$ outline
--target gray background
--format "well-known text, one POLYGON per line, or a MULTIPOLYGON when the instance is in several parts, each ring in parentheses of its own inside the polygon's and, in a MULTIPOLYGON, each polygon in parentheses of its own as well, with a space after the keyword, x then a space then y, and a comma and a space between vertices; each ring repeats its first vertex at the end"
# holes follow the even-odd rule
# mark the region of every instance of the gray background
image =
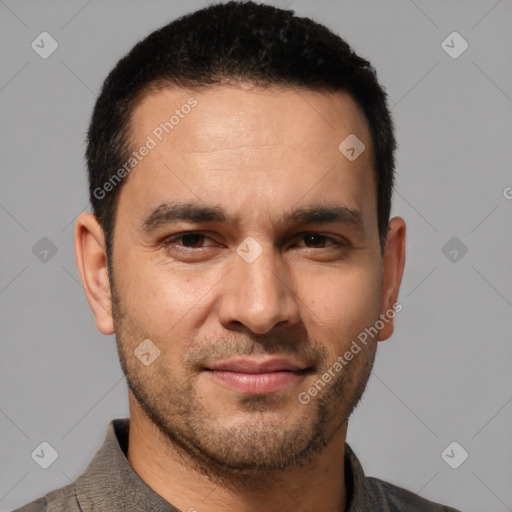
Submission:
MULTIPOLYGON (((392 213, 407 220, 407 261, 399 299, 404 309, 397 315, 395 335, 381 345, 369 386, 350 423, 348 439, 369 475, 380 477, 432 499, 469 512, 512 510, 512 376, 511 367, 512 297, 512 201, 505 196, 512 185, 512 30, 512 4, 511 0, 453 1, 273 1, 328 25, 373 63, 387 91, 398 133, 397 184, 392 213), (455 60, 446 53, 440 43, 455 30, 470 44, 467 50, 455 60), (440 454, 454 440, 470 454, 458 470, 449 467, 440 454), (456 245, 442 248, 454 236, 456 245), (461 258, 462 243, 469 250, 461 258)), ((75 217, 88 206, 83 140, 96 95, 109 70, 139 39, 177 16, 206 5, 205 1, 28 1, 0 0, 0 28, 2 63, 0 72, 1 148, 0 228, 1 232, 0 299, 1 323, 0 394, 0 510, 11 510, 77 478, 101 444, 110 419, 128 416, 127 386, 118 361, 114 338, 98 334, 75 267, 72 239, 75 217), (30 454, 44 440, 58 450, 59 458, 47 470, 39 468, 30 454), (60 46, 48 59, 42 59, 30 45, 43 30, 49 32, 60 46), (58 250, 41 262, 31 249, 42 237, 48 237, 58 250)))

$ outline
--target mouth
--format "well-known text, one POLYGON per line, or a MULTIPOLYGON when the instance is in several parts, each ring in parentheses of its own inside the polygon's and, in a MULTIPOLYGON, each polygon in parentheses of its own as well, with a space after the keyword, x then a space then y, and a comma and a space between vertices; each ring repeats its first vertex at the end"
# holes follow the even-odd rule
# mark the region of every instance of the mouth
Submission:
POLYGON ((276 392, 298 383, 307 375, 312 372, 313 368, 289 359, 279 358, 260 360, 249 358, 238 358, 214 363, 204 368, 212 380, 226 388, 248 395, 262 395, 276 392))

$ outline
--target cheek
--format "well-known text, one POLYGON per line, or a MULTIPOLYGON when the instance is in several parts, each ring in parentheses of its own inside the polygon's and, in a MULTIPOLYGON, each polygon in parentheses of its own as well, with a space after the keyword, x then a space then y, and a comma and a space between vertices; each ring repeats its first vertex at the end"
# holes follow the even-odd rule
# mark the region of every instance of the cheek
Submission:
POLYGON ((331 339, 335 336, 336 352, 340 350, 362 331, 378 319, 380 311, 380 277, 377 271, 370 271, 366 269, 357 269, 350 272, 334 270, 321 278, 316 278, 313 283, 306 285, 303 289, 302 299, 308 306, 309 312, 303 312, 309 316, 312 328, 321 339, 331 339))
MULTIPOLYGON (((161 255, 125 250, 126 255, 116 272, 119 277, 121 298, 127 314, 147 336, 164 341, 179 338, 185 347, 195 328, 199 329, 211 310, 211 300, 217 296, 215 289, 227 269, 219 267, 184 267, 177 264, 166 264, 161 255)), ((378 318, 380 311, 380 290, 381 282, 380 267, 369 252, 363 251, 344 265, 336 267, 296 270, 293 279, 302 317, 313 337, 327 340, 336 336, 337 343, 346 343, 350 336, 355 336, 378 318)))
POLYGON ((169 340, 184 340, 185 345, 191 322, 195 325, 205 307, 208 297, 207 293, 214 285, 217 280, 212 274, 199 270, 188 270, 174 266, 156 263, 154 255, 136 253, 126 257, 120 269, 115 273, 119 275, 119 294, 127 316, 140 334, 160 341, 165 346, 169 346, 169 340))

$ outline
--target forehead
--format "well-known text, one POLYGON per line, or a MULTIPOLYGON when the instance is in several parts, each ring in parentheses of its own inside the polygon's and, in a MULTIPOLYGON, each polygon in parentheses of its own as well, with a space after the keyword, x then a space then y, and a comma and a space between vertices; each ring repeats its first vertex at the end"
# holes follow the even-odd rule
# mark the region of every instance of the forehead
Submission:
POLYGON ((252 214, 256 216, 260 205, 260 214, 269 214, 282 206, 282 211, 289 211, 292 205, 302 200, 338 202, 350 208, 363 211, 370 217, 375 213, 375 187, 372 144, 368 124, 362 111, 349 94, 319 92, 295 88, 259 88, 242 86, 216 86, 196 92, 178 88, 166 88, 144 97, 133 111, 130 126, 135 149, 151 145, 151 149, 129 176, 126 193, 134 208, 149 210, 176 198, 211 199, 227 203, 226 208, 240 206, 256 196, 259 202, 253 202, 252 214), (340 149, 340 144, 355 135, 366 148, 356 160, 350 161, 340 149))
POLYGON ((260 88, 246 84, 236 85, 219 85, 197 91, 167 87, 145 96, 139 101, 133 112, 131 120, 131 132, 137 142, 142 142, 141 138, 152 133, 158 138, 161 124, 170 123, 162 134, 166 145, 181 150, 200 148, 205 151, 223 149, 227 138, 250 139, 264 144, 293 142, 299 139, 307 146, 314 146, 320 150, 319 144, 332 151, 332 142, 344 134, 356 132, 370 144, 368 124, 362 110, 349 94, 344 92, 323 92, 287 87, 276 87, 260 88))

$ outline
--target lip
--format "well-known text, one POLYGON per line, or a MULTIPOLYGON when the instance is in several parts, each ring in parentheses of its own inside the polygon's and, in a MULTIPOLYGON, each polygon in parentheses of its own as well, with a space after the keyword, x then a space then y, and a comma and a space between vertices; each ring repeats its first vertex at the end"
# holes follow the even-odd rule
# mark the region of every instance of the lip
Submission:
POLYGON ((247 358, 238 358, 214 363, 204 369, 215 382, 231 390, 248 395, 258 395, 274 393, 299 382, 312 369, 306 366, 286 358, 274 358, 263 360, 258 360, 247 358))
POLYGON ((299 363, 286 358, 272 358, 263 360, 259 360, 251 358, 238 358, 214 363, 206 367, 206 369, 214 371, 227 371, 251 374, 258 374, 285 371, 298 371, 306 369, 308 365, 302 365, 299 363))

